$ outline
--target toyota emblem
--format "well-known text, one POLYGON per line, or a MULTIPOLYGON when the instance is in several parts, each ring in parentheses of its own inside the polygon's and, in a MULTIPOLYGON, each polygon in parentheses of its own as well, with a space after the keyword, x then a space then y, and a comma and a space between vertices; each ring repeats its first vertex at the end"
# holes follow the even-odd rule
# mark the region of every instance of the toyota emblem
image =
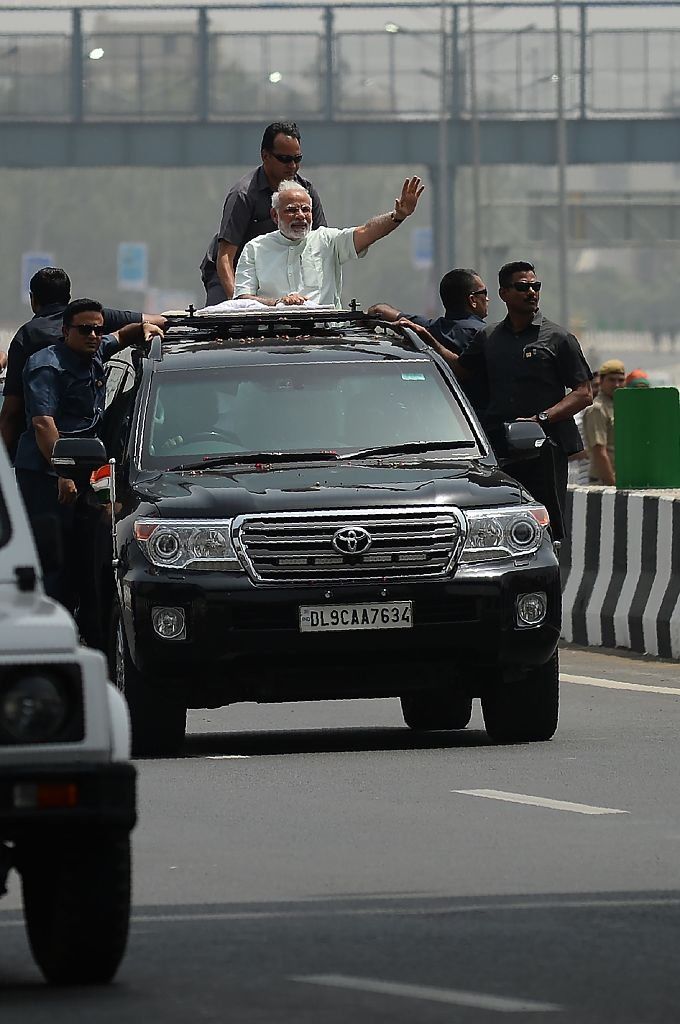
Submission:
POLYGON ((345 527, 336 531, 332 539, 332 544, 334 548, 342 554, 357 555, 365 552, 371 547, 372 541, 370 533, 362 527, 345 527))

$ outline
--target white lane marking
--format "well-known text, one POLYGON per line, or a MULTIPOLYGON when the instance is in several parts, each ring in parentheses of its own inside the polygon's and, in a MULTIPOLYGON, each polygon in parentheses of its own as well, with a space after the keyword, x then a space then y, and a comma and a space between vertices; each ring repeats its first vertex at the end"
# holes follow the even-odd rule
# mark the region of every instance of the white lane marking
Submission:
POLYGON ((680 696, 680 688, 667 687, 632 683, 616 680, 560 673, 560 679, 564 682, 613 689, 626 690, 630 691, 680 696))
POLYGON ((298 976, 290 977, 291 981, 374 993, 382 995, 410 998, 500 1012, 544 1012, 560 1010, 562 1008, 554 1004, 487 995, 483 993, 442 989, 429 986, 414 985, 341 975, 328 974, 324 975, 298 976))
MULTIPOLYGON (((390 916, 409 917, 454 916, 462 914, 481 914, 485 913, 588 910, 599 909, 605 910, 662 908, 666 909, 680 907, 680 898, 658 898, 649 899, 627 898, 617 900, 590 898, 581 899, 509 901, 501 903, 477 903, 461 905, 427 906, 411 908, 401 906, 355 907, 308 909, 285 909, 273 911, 234 911, 181 914, 162 913, 154 914, 133 914, 131 920, 135 927, 142 924, 229 922, 234 921, 279 919, 390 916)), ((25 928, 23 918, 4 918, 0 912, 0 928, 17 927, 25 928)), ((299 901, 304 904, 325 903, 338 897, 306 897, 299 901)), ((424 898, 418 895, 403 894, 394 898, 398 903, 424 898)), ((441 897, 427 896, 426 899, 441 899, 441 897)), ((366 899, 358 895, 357 899, 366 899)))
POLYGON ((509 802, 543 807, 553 809, 591 815, 628 814, 626 810, 613 809, 547 798, 537 797, 519 793, 515 793, 490 789, 472 789, 470 790, 454 790, 449 792, 509 802))
POLYGON ((248 759, 250 755, 206 755, 206 759, 220 760, 225 759, 248 759))

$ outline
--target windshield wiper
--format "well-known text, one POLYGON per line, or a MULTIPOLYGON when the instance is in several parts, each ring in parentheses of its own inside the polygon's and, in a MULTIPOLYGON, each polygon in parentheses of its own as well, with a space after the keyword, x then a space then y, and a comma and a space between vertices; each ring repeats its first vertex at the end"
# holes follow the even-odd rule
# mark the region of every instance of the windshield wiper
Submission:
POLYGON ((375 456, 397 454, 403 454, 442 450, 447 449, 472 449, 478 447, 474 441, 460 440, 437 442, 418 441, 361 449, 338 457, 342 459, 356 459, 375 456))
POLYGON ((208 469, 231 465, 264 463, 311 462, 326 460, 334 461, 338 459, 337 453, 331 450, 311 451, 304 450, 302 451, 277 451, 241 452, 215 457, 207 457, 197 462, 187 463, 171 467, 169 471, 179 472, 183 471, 208 469))

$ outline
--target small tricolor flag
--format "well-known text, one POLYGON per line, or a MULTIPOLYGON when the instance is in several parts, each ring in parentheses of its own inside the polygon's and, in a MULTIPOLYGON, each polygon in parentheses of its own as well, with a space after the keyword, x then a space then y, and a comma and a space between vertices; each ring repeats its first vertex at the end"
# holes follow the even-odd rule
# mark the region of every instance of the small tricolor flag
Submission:
POLYGON ((109 504, 111 500, 110 483, 110 466, 107 464, 92 472, 90 479, 90 484, 100 504, 109 504))

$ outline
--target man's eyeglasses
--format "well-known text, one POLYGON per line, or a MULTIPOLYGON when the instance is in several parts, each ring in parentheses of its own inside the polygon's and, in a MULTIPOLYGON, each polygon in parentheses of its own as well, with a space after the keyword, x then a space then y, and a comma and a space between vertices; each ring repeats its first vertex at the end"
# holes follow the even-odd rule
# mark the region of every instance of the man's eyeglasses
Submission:
POLYGON ((305 204, 301 205, 297 204, 288 205, 284 208, 284 212, 291 215, 299 213, 308 214, 312 213, 312 206, 305 204))
POLYGON ((485 288, 478 289, 468 294, 473 295, 482 295, 487 296, 488 294, 488 290, 485 286, 485 288))
POLYGON ((303 154, 301 153, 293 155, 287 154, 278 154, 272 151, 270 155, 283 164, 289 165, 294 163, 299 164, 303 159, 303 154))
POLYGON ((528 292, 530 289, 536 292, 540 292, 542 286, 542 282, 538 280, 530 282, 522 281, 512 283, 510 286, 519 292, 528 292))
POLYGON ((87 337, 94 333, 97 337, 101 337, 104 333, 104 326, 99 324, 80 324, 76 325, 70 325, 70 329, 76 330, 82 337, 87 337))

